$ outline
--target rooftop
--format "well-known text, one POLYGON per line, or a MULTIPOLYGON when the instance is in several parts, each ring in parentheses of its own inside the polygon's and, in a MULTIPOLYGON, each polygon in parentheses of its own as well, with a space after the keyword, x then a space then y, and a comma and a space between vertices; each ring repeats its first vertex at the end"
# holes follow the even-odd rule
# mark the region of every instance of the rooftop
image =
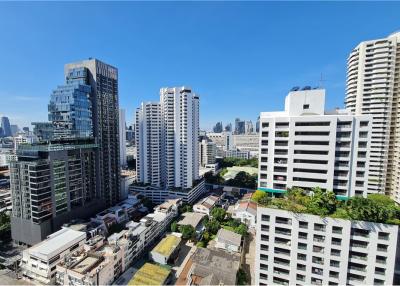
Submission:
POLYGON ((202 213, 188 212, 184 213, 181 215, 185 217, 177 223, 179 224, 177 225, 190 225, 194 227, 196 229, 202 220, 206 215, 202 213))
POLYGON ((223 228, 220 228, 217 234, 217 239, 218 241, 222 241, 236 246, 240 246, 241 244, 241 240, 242 236, 236 233, 229 230, 227 230, 223 228))
POLYGON ((87 256, 78 263, 79 264, 73 265, 75 266, 71 269, 81 274, 83 274, 89 271, 94 268, 97 264, 101 262, 100 258, 92 256, 87 256))
POLYGON ((133 278, 129 281, 128 285, 163 285, 167 279, 171 271, 164 267, 149 263, 145 263, 136 273, 133 278))
POLYGON ((201 200, 198 204, 199 204, 209 209, 210 209, 215 206, 219 199, 217 196, 211 195, 201 200))
POLYGON ((257 214, 257 203, 256 203, 252 201, 246 200, 241 200, 243 201, 238 202, 237 211, 244 211, 248 212, 254 216, 258 215, 257 214))
POLYGON ((33 255, 44 260, 48 260, 49 259, 80 241, 86 239, 86 232, 77 231, 69 228, 63 228, 56 232, 51 235, 45 240, 35 245, 27 250, 33 255))
POLYGON ((203 248, 198 248, 192 257, 193 265, 191 275, 192 279, 196 280, 196 284, 207 285, 217 285, 221 284, 226 285, 236 285, 236 274, 239 268, 240 264, 240 255, 231 254, 221 250, 215 250, 203 248))
POLYGON ((166 257, 169 257, 174 251, 178 246, 182 239, 174 235, 168 235, 162 239, 152 251, 152 252, 156 252, 166 257))

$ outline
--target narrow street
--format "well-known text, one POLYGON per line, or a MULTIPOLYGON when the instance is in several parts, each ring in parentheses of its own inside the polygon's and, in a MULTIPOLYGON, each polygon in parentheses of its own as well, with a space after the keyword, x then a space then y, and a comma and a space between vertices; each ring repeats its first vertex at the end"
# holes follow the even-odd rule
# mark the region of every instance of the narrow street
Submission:
POLYGON ((245 271, 248 278, 251 277, 251 285, 255 285, 255 237, 255 233, 254 229, 249 231, 249 235, 246 239, 246 242, 244 246, 244 261, 243 270, 245 271))

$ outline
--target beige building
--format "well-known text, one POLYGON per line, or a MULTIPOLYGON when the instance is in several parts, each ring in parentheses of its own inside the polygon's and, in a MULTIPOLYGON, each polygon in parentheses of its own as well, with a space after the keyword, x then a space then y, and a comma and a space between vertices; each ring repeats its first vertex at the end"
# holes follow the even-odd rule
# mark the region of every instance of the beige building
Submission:
POLYGON ((345 104, 347 108, 357 115, 372 114, 372 128, 369 175, 368 180, 368 192, 373 193, 377 192, 390 194, 395 201, 400 202, 400 124, 400 102, 399 91, 400 75, 399 71, 400 61, 400 31, 384 38, 362 42, 351 51, 347 61, 347 83, 345 104))

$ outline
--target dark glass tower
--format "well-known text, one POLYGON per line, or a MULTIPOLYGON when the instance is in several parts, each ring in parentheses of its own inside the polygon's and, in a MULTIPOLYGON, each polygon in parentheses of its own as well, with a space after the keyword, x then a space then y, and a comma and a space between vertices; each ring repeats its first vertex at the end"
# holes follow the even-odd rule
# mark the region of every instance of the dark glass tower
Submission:
POLYGON ((97 180, 101 195, 107 206, 112 206, 120 200, 119 196, 120 192, 120 174, 119 151, 119 115, 118 92, 118 69, 99 60, 90 58, 90 59, 68 64, 65 65, 65 76, 67 77, 70 70, 81 68, 86 68, 88 71, 88 83, 91 87, 92 116, 93 118, 93 134, 97 144, 99 146, 96 158, 96 165, 98 173, 97 180))

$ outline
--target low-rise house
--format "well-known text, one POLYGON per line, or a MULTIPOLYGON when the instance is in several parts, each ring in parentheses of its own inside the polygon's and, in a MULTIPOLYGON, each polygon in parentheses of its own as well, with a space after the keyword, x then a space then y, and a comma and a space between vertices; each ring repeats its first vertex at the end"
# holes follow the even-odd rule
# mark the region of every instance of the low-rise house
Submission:
POLYGON ((248 226, 254 228, 256 227, 257 213, 257 203, 254 202, 249 200, 243 200, 236 203, 234 208, 233 210, 232 217, 238 219, 243 223, 244 223, 248 226))
POLYGON ((236 275, 240 265, 240 255, 234 254, 219 250, 215 250, 203 248, 198 248, 191 258, 188 262, 191 266, 185 279, 186 285, 236 285, 236 275))
POLYGON ((81 253, 69 257, 57 265, 56 283, 60 285, 68 285, 72 286, 85 285, 110 285, 114 280, 114 268, 113 261, 101 255, 93 253, 81 253))
POLYGON ((35 283, 44 284, 54 284, 56 272, 56 265, 67 256, 82 249, 86 239, 86 233, 84 232, 73 230, 69 228, 62 228, 62 229, 50 235, 47 239, 23 251, 21 265, 22 275, 26 280, 31 280, 35 283))
POLYGON ((202 213, 191 212, 187 212, 182 214, 183 218, 178 223, 179 226, 184 225, 191 225, 195 229, 197 234, 200 235, 204 228, 204 226, 203 222, 206 215, 202 213))
POLYGON ((135 274, 131 280, 129 281, 128 285, 136 285, 140 286, 147 285, 167 285, 170 275, 171 271, 165 267, 163 267, 153 264, 149 263, 145 263, 135 274))
POLYGON ((216 242, 215 247, 218 248, 226 250, 230 252, 241 252, 241 246, 242 236, 234 232, 221 228, 218 232, 216 238, 216 242))
POLYGON ((209 216, 212 210, 218 202, 219 201, 219 197, 212 195, 203 199, 199 202, 194 205, 193 206, 193 211, 196 212, 205 214, 209 216))
POLYGON ((172 258, 179 250, 179 246, 181 242, 181 238, 176 236, 177 235, 170 234, 163 238, 157 245, 150 253, 150 256, 153 261, 159 264, 167 264, 171 257, 172 258))

